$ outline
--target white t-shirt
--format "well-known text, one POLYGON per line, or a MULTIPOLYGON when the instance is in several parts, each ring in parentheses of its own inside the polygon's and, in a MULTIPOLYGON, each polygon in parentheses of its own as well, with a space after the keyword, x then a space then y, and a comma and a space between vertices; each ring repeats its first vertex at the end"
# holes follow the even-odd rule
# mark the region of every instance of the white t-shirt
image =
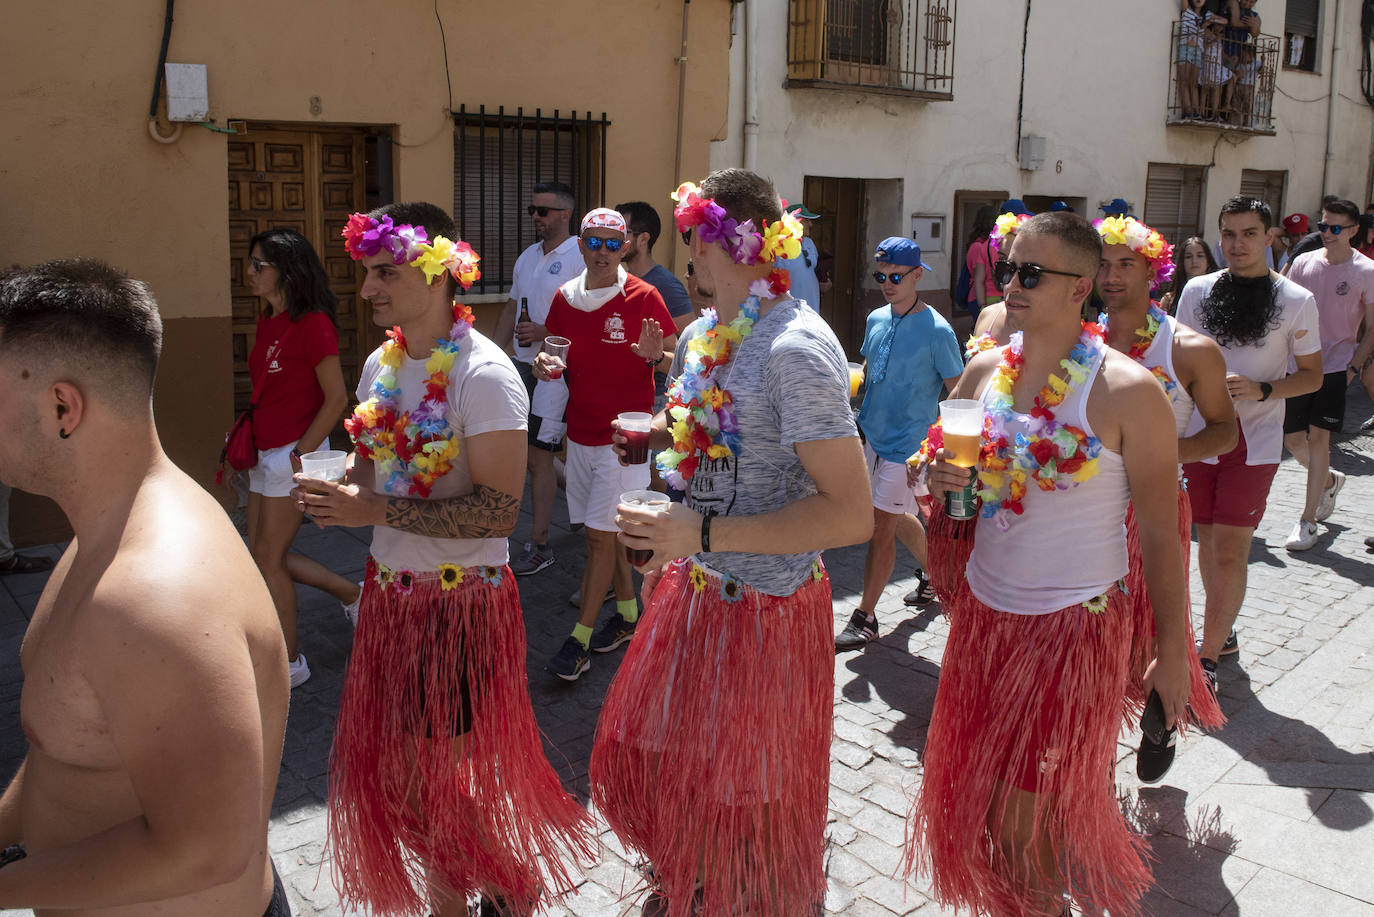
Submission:
MULTIPOLYGON (((1317 309, 1312 293, 1287 278, 1271 273, 1270 277, 1276 285, 1277 308, 1273 327, 1262 340, 1248 345, 1221 344, 1228 374, 1238 374, 1259 382, 1273 382, 1288 375, 1290 358, 1321 351, 1317 309)), ((1246 444, 1248 465, 1275 464, 1281 460, 1284 399, 1271 397, 1265 401, 1239 400, 1234 403, 1246 444)), ((1215 340, 1215 336, 1202 326, 1199 316, 1200 307, 1223 271, 1190 279, 1180 296, 1176 316, 1179 322, 1215 340)), ((1191 436, 1206 425, 1200 414, 1195 411, 1186 433, 1191 436)), ((1217 458, 1207 458, 1205 462, 1215 465, 1217 458)))
MULTIPOLYGON (((555 294, 562 284, 582 273, 585 267, 576 236, 571 236, 552 251, 545 254, 541 242, 536 242, 521 253, 514 266, 510 298, 516 302, 518 311, 521 298, 527 298, 531 321, 540 324, 545 324, 555 294)), ((526 346, 521 346, 513 335, 511 343, 514 348, 515 358, 531 364, 543 345, 541 340, 526 346)))
MULTIPOLYGON (((441 499, 470 494, 473 490, 466 452, 466 438, 493 431, 526 429, 529 406, 525 387, 509 358, 498 346, 474 330, 463 343, 450 374, 446 418, 460 442, 460 451, 447 474, 436 482, 429 499, 441 499)), ((373 529, 372 557, 389 568, 417 573, 435 572, 441 563, 469 566, 502 566, 508 561, 508 543, 505 537, 481 539, 433 538, 378 525, 373 529)), ((395 374, 400 391, 398 410, 414 410, 425 393, 427 355, 419 359, 406 358, 395 374)), ((367 358, 356 394, 361 402, 371 397, 371 386, 381 372, 380 347, 367 358)), ((385 465, 374 461, 377 493, 387 493, 388 478, 398 466, 394 461, 385 465)))

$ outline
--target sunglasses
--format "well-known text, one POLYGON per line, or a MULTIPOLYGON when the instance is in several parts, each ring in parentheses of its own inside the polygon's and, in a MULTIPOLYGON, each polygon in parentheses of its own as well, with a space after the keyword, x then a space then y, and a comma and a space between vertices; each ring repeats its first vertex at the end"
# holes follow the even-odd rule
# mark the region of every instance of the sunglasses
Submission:
POLYGON ((613 239, 603 239, 599 237, 582 237, 581 240, 590 251, 597 251, 604 245, 609 252, 618 252, 622 247, 625 244, 623 240, 613 239))
POLYGON ((1323 222, 1317 222, 1316 226, 1319 232, 1328 232, 1335 236, 1339 236, 1343 230, 1357 228, 1353 225, 1342 225, 1330 224, 1323 222))
POLYGON ((538 206, 530 204, 527 208, 528 215, 533 216, 537 214, 540 217, 545 217, 551 212, 557 212, 568 211, 569 208, 538 206))
POLYGON ((254 272, 260 272, 273 265, 269 262, 253 256, 249 256, 249 263, 250 269, 254 272))
POLYGON ((882 272, 874 272, 872 276, 876 282, 880 284, 889 283, 892 285, 899 285, 905 277, 914 272, 914 268, 906 272, 886 274, 882 272))
POLYGON ((1008 285, 1014 276, 1019 279, 1021 287, 1026 290, 1034 289, 1038 285, 1043 274, 1048 274, 1078 278, 1084 276, 1080 274, 1049 269, 1033 263, 1018 264, 1008 260, 998 260, 994 265, 994 280, 999 289, 1008 285))

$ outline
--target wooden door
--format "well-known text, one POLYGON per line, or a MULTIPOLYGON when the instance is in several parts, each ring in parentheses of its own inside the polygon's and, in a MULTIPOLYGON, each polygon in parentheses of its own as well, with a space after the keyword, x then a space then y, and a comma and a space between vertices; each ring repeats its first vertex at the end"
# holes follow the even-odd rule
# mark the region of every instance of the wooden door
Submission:
POLYGON ((820 214, 812 227, 812 237, 819 249, 834 255, 831 290, 821 295, 820 313, 829 323, 850 359, 858 360, 868 311, 862 303, 862 271, 869 260, 864 248, 864 189, 862 179, 806 176, 804 180, 804 200, 808 208, 820 214))
POLYGON ((360 366, 381 337, 358 295, 360 275, 344 248, 341 232, 351 212, 365 208, 364 131, 355 129, 290 130, 250 124, 248 133, 230 138, 228 145, 228 180, 235 412, 246 409, 252 393, 247 361, 254 342, 256 317, 263 304, 245 286, 250 238, 268 228, 292 228, 306 237, 319 255, 338 300, 339 348, 345 383, 350 395, 357 385, 360 366))

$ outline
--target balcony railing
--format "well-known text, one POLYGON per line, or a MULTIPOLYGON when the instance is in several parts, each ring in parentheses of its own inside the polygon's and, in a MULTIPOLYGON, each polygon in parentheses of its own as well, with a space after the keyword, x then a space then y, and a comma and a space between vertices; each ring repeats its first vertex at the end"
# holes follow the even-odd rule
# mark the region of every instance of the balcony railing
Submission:
POLYGON ((842 87, 944 100, 952 99, 956 0, 789 0, 788 86, 842 87))
MULTIPOLYGON (((1280 38, 1262 33, 1251 42, 1245 43, 1237 56, 1222 60, 1206 46, 1192 50, 1180 45, 1181 24, 1175 21, 1172 31, 1167 124, 1251 133, 1274 134, 1272 103, 1280 61, 1280 38), (1202 84, 1221 83, 1214 92, 1211 86, 1197 84, 1195 95, 1188 97, 1185 80, 1200 80, 1202 84)), ((1225 51, 1224 42, 1218 41, 1218 50, 1225 51)))

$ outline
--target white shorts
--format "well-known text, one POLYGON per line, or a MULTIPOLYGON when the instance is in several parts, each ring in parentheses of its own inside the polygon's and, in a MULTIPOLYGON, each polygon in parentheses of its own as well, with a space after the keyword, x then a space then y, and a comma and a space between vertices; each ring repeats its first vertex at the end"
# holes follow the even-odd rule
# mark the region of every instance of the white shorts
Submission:
POLYGON ((907 469, 905 463, 895 463, 878 456, 866 441, 864 451, 870 474, 873 504, 874 508, 895 515, 907 513, 916 514, 918 510, 915 493, 907 481, 907 469))
MULTIPOLYGON (((249 492, 272 498, 287 497, 295 486, 293 478, 294 471, 290 458, 290 453, 299 443, 292 443, 266 450, 258 450, 258 459, 256 464, 248 470, 249 492)), ((330 446, 327 438, 319 445, 318 450, 329 450, 330 446)))
POLYGON ((584 524, 590 529, 605 532, 618 532, 614 519, 620 495, 628 491, 648 489, 650 481, 649 463, 622 467, 611 445, 587 446, 568 441, 566 457, 566 495, 570 522, 584 524))

